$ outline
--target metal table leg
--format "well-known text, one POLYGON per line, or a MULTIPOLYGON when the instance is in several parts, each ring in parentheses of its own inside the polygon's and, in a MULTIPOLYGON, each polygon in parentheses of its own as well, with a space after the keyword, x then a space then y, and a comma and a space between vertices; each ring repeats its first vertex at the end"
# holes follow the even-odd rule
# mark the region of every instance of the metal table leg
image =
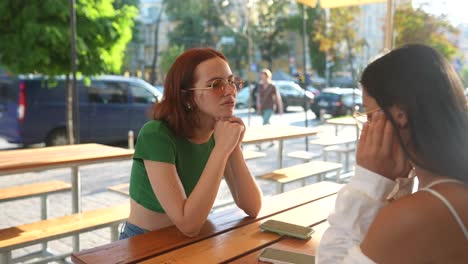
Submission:
MULTIPOLYGON (((81 211, 81 196, 80 198, 81 190, 81 184, 79 168, 75 166, 71 168, 72 170, 72 181, 71 179, 72 185, 72 213, 80 213, 81 211)), ((79 236, 80 235, 77 234, 73 235, 72 248, 73 246, 73 252, 79 252, 80 246, 79 236)))
POLYGON ((284 143, 282 139, 280 139, 279 142, 278 156, 279 162, 279 168, 283 168, 283 143, 284 143))

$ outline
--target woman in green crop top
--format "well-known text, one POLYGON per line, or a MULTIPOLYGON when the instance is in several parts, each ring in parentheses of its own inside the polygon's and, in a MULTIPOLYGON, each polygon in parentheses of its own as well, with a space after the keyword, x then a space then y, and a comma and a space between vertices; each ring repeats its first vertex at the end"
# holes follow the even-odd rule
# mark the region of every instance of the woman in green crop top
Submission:
POLYGON ((153 108, 153 120, 145 124, 139 132, 133 160, 130 183, 131 211, 128 221, 120 235, 120 239, 169 226, 174 225, 186 236, 196 236, 206 221, 217 195, 221 180, 224 176, 237 206, 249 216, 256 217, 261 207, 262 193, 247 167, 240 146, 246 129, 240 118, 233 116, 233 112, 238 89, 242 88, 242 81, 233 75, 224 55, 210 48, 197 48, 187 50, 176 59, 165 79, 163 100, 153 108))

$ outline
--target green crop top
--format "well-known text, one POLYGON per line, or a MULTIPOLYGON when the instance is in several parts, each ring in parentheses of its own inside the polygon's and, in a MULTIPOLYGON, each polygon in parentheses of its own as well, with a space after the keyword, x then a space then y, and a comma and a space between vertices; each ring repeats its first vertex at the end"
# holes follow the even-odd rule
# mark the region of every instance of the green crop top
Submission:
MULTIPOLYGON (((146 123, 142 128, 139 133, 133 157, 133 162, 130 181, 130 197, 145 208, 156 212, 165 213, 165 212, 153 191, 144 164, 143 160, 148 160, 157 161, 175 164, 178 174, 187 196, 192 192, 202 173, 215 144, 213 135, 207 143, 199 144, 195 144, 191 142, 186 138, 176 137, 172 131, 164 121, 153 120, 146 123)), ((167 177, 167 175, 158 175, 158 177, 167 177)))

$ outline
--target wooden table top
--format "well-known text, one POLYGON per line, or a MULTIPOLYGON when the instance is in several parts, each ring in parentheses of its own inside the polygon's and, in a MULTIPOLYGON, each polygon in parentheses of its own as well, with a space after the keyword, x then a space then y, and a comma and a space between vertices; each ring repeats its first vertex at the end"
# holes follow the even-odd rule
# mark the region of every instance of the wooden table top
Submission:
POLYGON ((327 125, 328 124, 341 125, 356 125, 356 120, 352 117, 344 117, 342 118, 334 118, 326 120, 327 125))
POLYGON ((247 129, 243 139, 243 143, 252 143, 282 139, 297 138, 297 137, 314 136, 319 132, 316 128, 285 125, 266 125, 260 126, 247 127, 247 129))
MULTIPOLYGON (((183 263, 187 264, 208 263, 225 263, 243 257, 245 254, 261 248, 265 248, 284 239, 285 237, 274 233, 261 231, 259 225, 265 221, 265 220, 255 222, 212 237, 208 239, 177 249, 141 262, 145 264, 170 263, 183 263)), ((300 225, 314 226, 325 221, 334 205, 336 197, 336 194, 286 211, 273 216, 268 219, 274 219, 300 225)), ((307 244, 307 239, 298 241, 300 245, 307 244)))
MULTIPOLYGON (((207 222, 197 237, 189 238, 185 236, 173 226, 115 242, 98 247, 81 251, 72 255, 72 262, 77 263, 135 263, 147 260, 157 264, 161 257, 166 260, 172 259, 176 251, 189 259, 191 256, 204 257, 203 251, 218 248, 221 244, 230 248, 234 245, 238 246, 237 242, 232 245, 230 241, 244 241, 245 247, 241 247, 241 251, 259 243, 263 245, 281 240, 281 236, 274 234, 259 232, 258 225, 270 218, 311 226, 324 221, 333 207, 336 192, 340 189, 342 185, 330 182, 321 182, 273 196, 265 197, 262 208, 257 218, 249 218, 239 208, 233 208, 210 215, 207 222), (243 240, 251 237, 259 238, 260 242, 250 241, 243 240), (197 252, 194 256, 189 248, 195 248, 197 252)), ((239 251, 235 250, 223 257, 217 255, 224 255, 223 251, 213 252, 213 256, 224 258, 229 257, 239 251)))
POLYGON ((91 143, 92 144, 82 144, 59 146, 40 148, 21 149, 0 151, 0 175, 45 169, 50 169, 50 167, 65 167, 90 163, 94 163, 106 160, 113 160, 131 158, 133 154, 134 150, 91 143))

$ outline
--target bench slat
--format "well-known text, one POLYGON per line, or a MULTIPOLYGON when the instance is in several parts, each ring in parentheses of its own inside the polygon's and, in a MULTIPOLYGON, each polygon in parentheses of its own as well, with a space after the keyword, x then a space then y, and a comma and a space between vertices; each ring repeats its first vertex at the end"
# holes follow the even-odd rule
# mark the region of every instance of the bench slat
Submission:
POLYGON ((338 163, 329 162, 323 161, 312 161, 305 163, 296 165, 289 167, 276 170, 271 173, 266 174, 259 177, 267 180, 271 180, 280 183, 287 183, 293 181, 320 174, 336 170, 341 169, 342 165, 338 163))
POLYGON ((4 229, 0 229, 0 252, 7 251, 19 247, 23 247, 50 240, 56 239, 70 235, 74 233, 83 232, 111 225, 111 224, 121 222, 128 218, 130 210, 129 202, 120 205, 94 210, 36 222, 8 228, 4 229))
POLYGON ((314 139, 309 142, 309 143, 313 145, 328 146, 334 145, 347 144, 351 143, 356 142, 356 139, 355 138, 347 137, 322 137, 320 138, 314 139))
POLYGON ((341 146, 337 145, 332 145, 334 146, 330 146, 323 148, 324 152, 339 152, 344 153, 351 152, 355 151, 356 148, 354 146, 348 147, 341 146))
POLYGON ((265 157, 266 155, 266 153, 262 152, 247 150, 243 150, 243 156, 245 160, 249 160, 259 158, 265 157))
POLYGON ((295 151, 287 154, 288 157, 297 158, 302 159, 308 161, 313 160, 313 159, 321 157, 321 155, 320 153, 316 153, 305 151, 295 151))
POLYGON ((109 186, 107 189, 114 192, 128 196, 129 196, 129 183, 123 183, 121 184, 116 185, 112 186, 109 186))
POLYGON ((44 182, 29 184, 28 185, 16 186, 0 189, 0 202, 10 201, 13 200, 26 198, 40 196, 40 195, 49 194, 67 191, 71 190, 71 185, 67 183, 60 181, 51 181, 47 182, 44 182))

